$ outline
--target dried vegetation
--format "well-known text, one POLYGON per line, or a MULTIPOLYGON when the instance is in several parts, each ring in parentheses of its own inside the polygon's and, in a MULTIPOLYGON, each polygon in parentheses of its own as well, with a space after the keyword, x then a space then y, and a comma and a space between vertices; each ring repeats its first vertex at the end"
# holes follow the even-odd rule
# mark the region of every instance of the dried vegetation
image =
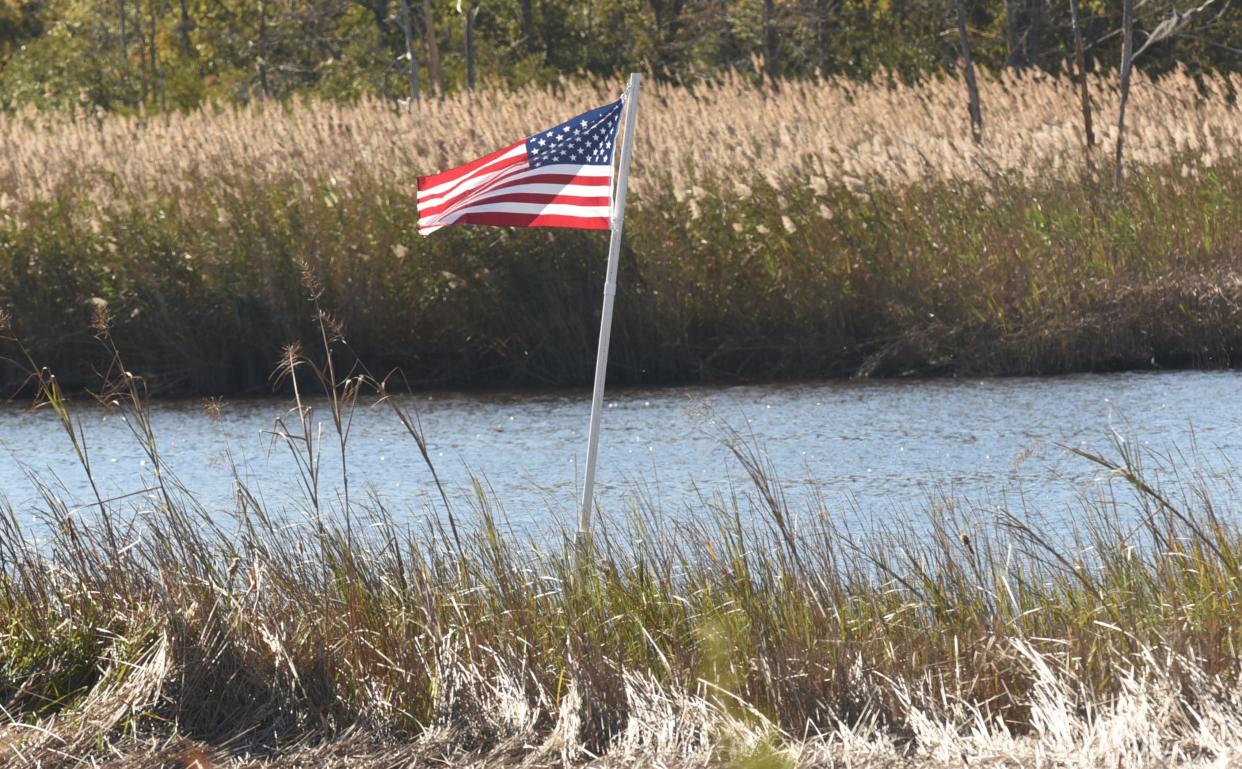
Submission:
MULTIPOLYGON (((1027 373, 1143 366, 1228 365, 1241 351, 1237 263, 1242 249, 1242 117, 1230 96, 1242 86, 1236 75, 1195 79, 1176 73, 1154 82, 1136 75, 1127 142, 1128 178, 1119 198, 1107 168, 1118 85, 1111 76, 1091 80, 1101 138, 1088 167, 1074 85, 1063 76, 1003 74, 980 79, 986 123, 982 144, 972 142, 958 80, 937 78, 916 86, 840 81, 790 82, 763 92, 732 78, 692 89, 656 84, 645 91, 614 342, 616 382, 660 382, 749 377, 922 373, 1027 373)), ((519 384, 587 383, 594 359, 590 319, 597 310, 604 245, 600 234, 460 229, 422 240, 414 233, 414 176, 461 162, 616 94, 617 83, 579 83, 548 91, 489 92, 425 102, 410 111, 372 100, 349 106, 313 103, 74 122, 43 112, 0 117, 0 300, 22 336, 70 382, 88 380, 90 299, 106 300, 135 365, 158 387, 212 394, 263 387, 282 346, 314 331, 299 288, 300 263, 310 263, 360 352, 378 367, 401 365, 415 382, 519 384)))
MULTIPOLYGON (((161 460, 160 441, 142 387, 117 358, 101 399, 124 416, 153 470, 150 496, 71 510, 48 488, 41 511, 6 511, 0 522, 0 761, 5 767, 562 766, 1223 766, 1242 759, 1238 642, 1242 626, 1242 531, 1194 485, 1163 488, 1142 467, 1147 458, 1119 442, 1115 459, 1076 450, 1111 480, 1083 502, 1075 532, 1039 529, 1026 512, 947 505, 929 512, 925 528, 893 523, 872 534, 844 529, 829 508, 789 509, 775 472, 744 443, 731 444, 753 486, 733 499, 707 499, 695 510, 663 510, 647 504, 607 512, 589 557, 579 564, 563 538, 515 534, 483 491, 469 508, 445 502, 424 526, 347 493, 330 502, 319 495, 317 452, 328 445, 345 457, 351 412, 373 391, 422 447, 417 421, 376 382, 335 368, 341 345, 322 320, 326 356, 317 362, 291 347, 284 370, 302 393, 323 387, 327 413, 317 417, 302 397, 273 430, 297 460, 305 492, 297 511, 269 511, 240 477, 233 511, 203 511, 161 460)), ((91 458, 70 406, 50 372, 34 369, 40 404, 55 416, 88 475, 91 458)))
MULTIPOLYGON (((689 89, 663 83, 645 86, 633 184, 638 194, 661 190, 670 171, 683 187, 705 180, 757 175, 777 188, 798 179, 832 183, 900 185, 955 181, 992 182, 997 176, 1033 182, 1053 176, 1078 179, 1084 154, 1079 99, 1071 80, 1034 71, 1024 74, 1008 71, 980 79, 981 99, 986 108, 986 142, 975 144, 962 103, 963 85, 953 78, 935 78, 919 84, 861 83, 846 79, 787 82, 775 91, 759 91, 739 76, 689 89)), ((121 117, 71 121, 55 113, 29 112, 0 119, 0 140, 8 149, 0 186, 11 204, 52 196, 67 183, 96 198, 94 203, 104 209, 120 194, 195 195, 203 182, 240 171, 257 180, 301 180, 310 193, 328 179, 347 197, 361 181, 411 187, 416 176, 456 165, 564 119, 566 110, 611 100, 622 87, 613 82, 570 82, 555 90, 490 91, 421 102, 409 110, 378 99, 348 105, 314 102, 278 107, 255 105, 149 118, 121 117)), ((1175 73, 1154 81, 1136 75, 1128 147, 1132 162, 1141 168, 1183 162, 1210 167, 1233 161, 1242 153, 1242 126, 1229 95, 1242 89, 1242 76, 1224 74, 1196 79, 1175 73)), ((1105 159, 1116 134, 1106 117, 1116 114, 1119 86, 1114 76, 1100 76, 1090 83, 1105 159)))

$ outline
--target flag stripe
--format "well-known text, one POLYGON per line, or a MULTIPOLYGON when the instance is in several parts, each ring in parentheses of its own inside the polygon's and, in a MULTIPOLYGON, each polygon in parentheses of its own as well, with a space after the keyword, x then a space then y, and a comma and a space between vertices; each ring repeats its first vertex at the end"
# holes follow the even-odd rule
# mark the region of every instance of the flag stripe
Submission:
POLYGON ((529 219, 540 217, 558 217, 566 221, 573 220, 578 224, 562 226, 588 226, 592 228, 601 228, 594 225, 602 222, 606 229, 611 218, 608 205, 596 206, 585 206, 561 203, 544 203, 506 202, 479 204, 456 210, 446 215, 419 222, 419 231, 425 233, 441 227, 459 223, 479 223, 478 216, 483 215, 495 217, 508 214, 529 219), (596 224, 587 225, 588 221, 596 224))
POLYGON ((520 163, 516 163, 499 169, 489 170, 485 173, 466 180, 451 190, 437 197, 428 197, 419 201, 420 208, 431 208, 445 204, 456 204, 463 200, 467 200, 480 191, 485 191, 510 179, 520 179, 535 173, 524 160, 520 163))
POLYGON ((588 209, 583 215, 608 215, 610 201, 606 198, 565 196, 552 196, 535 194, 485 198, 477 203, 454 209, 442 215, 420 218, 417 225, 423 226, 451 221, 454 214, 464 211, 470 211, 485 207, 502 207, 506 205, 537 205, 541 206, 560 205, 588 209), (601 209, 602 213, 594 210, 601 209))
POLYGON ((611 175, 606 168, 587 166, 549 166, 528 171, 500 180, 494 185, 490 185, 490 189, 495 189, 531 183, 567 185, 580 185, 607 188, 611 185, 611 175), (565 169, 563 172, 548 172, 547 168, 565 169))
POLYGON ((438 219, 446 214, 472 206, 481 201, 493 197, 493 193, 501 192, 508 189, 542 182, 546 175, 549 179, 569 179, 586 182, 594 199, 600 189, 610 190, 611 180, 611 167, 579 166, 560 164, 536 169, 510 170, 457 197, 435 198, 419 202, 419 225, 442 224, 438 219), (551 173, 544 174, 545 169, 551 169, 551 173), (601 171, 607 175, 601 176, 601 171))
POLYGON ((447 203, 451 204, 470 197, 474 191, 482 188, 484 191, 494 185, 523 174, 533 173, 527 163, 523 161, 500 169, 490 170, 486 173, 466 180, 453 189, 439 196, 422 198, 418 203, 420 209, 437 206, 447 203))
POLYGON ((520 142, 472 162, 434 175, 418 178, 418 197, 445 192, 461 181, 472 177, 474 173, 494 164, 498 167, 526 160, 525 142, 520 142))
MULTIPOLYGON (((512 194, 523 193, 588 198, 598 198, 602 196, 607 204, 609 191, 608 180, 604 179, 601 185, 588 177, 589 183, 584 184, 574 183, 578 181, 575 177, 563 176, 568 181, 560 183, 553 179, 548 184, 543 176, 537 176, 535 182, 525 179, 511 181, 481 189, 470 195, 468 200, 460 201, 460 205, 469 205, 484 200, 512 194)), ((419 206, 420 219, 438 215, 459 205, 459 201, 454 200, 436 204, 429 202, 419 206)))
POLYGON ((513 202, 511 203, 485 203, 456 210, 438 219, 435 224, 450 224, 456 221, 459 216, 466 213, 493 213, 510 212, 522 214, 551 214, 592 218, 597 217, 608 218, 610 213, 608 205, 586 206, 558 203, 535 203, 513 202))
POLYGON ((462 224, 521 227, 550 227, 601 230, 611 229, 610 218, 588 218, 572 216, 543 214, 531 214, 496 212, 464 214, 453 222, 448 224, 438 224, 419 228, 419 234, 428 235, 446 226, 462 224))
MULTIPOLYGON (((504 204, 535 204, 545 206, 556 204, 588 209, 602 209, 607 216, 610 200, 607 196, 593 196, 561 195, 542 193, 507 193, 502 195, 495 195, 482 198, 465 206, 454 208, 442 216, 431 216, 420 218, 419 223, 430 223, 449 219, 454 213, 475 210, 487 206, 496 206, 504 204)), ((596 215, 596 211, 591 211, 589 215, 596 215)))
POLYGON ((491 170, 484 174, 465 180, 457 188, 438 196, 419 194, 418 205, 420 212, 433 209, 447 202, 452 202, 476 189, 484 188, 488 190, 509 184, 522 183, 536 178, 540 181, 585 184, 609 185, 611 181, 611 167, 566 164, 558 164, 533 169, 525 166, 513 165, 491 170))

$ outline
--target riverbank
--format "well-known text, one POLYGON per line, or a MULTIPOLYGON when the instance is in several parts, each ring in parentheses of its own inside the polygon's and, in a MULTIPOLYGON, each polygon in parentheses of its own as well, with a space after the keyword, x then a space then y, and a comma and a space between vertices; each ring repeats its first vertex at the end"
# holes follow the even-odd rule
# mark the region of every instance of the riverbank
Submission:
POLYGON ((749 494, 773 501, 764 526, 739 530, 728 507, 706 507, 692 520, 648 508, 605 517, 596 557, 580 570, 563 544, 514 541, 486 500, 429 536, 415 536, 380 510, 354 506, 351 517, 285 519, 264 513, 244 492, 234 521, 204 520, 174 486, 169 499, 139 513, 53 510, 53 535, 38 548, 24 544, 7 510, 0 539, 0 704, 0 762, 12 767, 113 766, 385 766, 442 762, 462 766, 815 766, 849 762, 873 766, 1044 765, 1088 766, 1217 765, 1238 759, 1242 706, 1237 700, 1240 536, 1233 518, 1148 488, 1124 465, 1116 469, 1118 495, 1134 483, 1153 517, 1137 529, 1119 526, 1107 507, 1084 509, 1082 551, 1056 548, 1017 515, 997 511, 988 526, 961 527, 960 518, 931 510, 935 535, 915 538, 900 524, 869 535, 837 529, 828 510, 794 519, 761 472, 749 494))
MULTIPOLYGON (((7 766, 194 766, 392 765, 394 759, 467 765, 804 766, 843 763, 889 766, 1001 764, 1091 766, 1199 765, 1240 759, 1239 644, 1242 621, 1242 531, 1234 514, 1195 483, 1195 459, 1178 457, 1177 484, 1165 487, 1142 469, 1151 458, 1123 440, 1104 454, 1070 450, 1103 478, 1075 512, 1074 535, 1042 529, 1021 506, 976 508, 950 499, 914 519, 850 528, 828 507, 790 508, 773 468, 746 441, 727 444, 750 486, 686 509, 665 510, 653 500, 601 511, 593 546, 581 562, 565 539, 517 536, 484 484, 469 504, 441 498, 426 526, 413 526, 366 494, 321 495, 315 424, 301 407, 274 426, 274 440, 301 457, 304 492, 293 511, 267 507, 264 491, 238 476, 232 512, 208 514, 168 468, 138 383, 120 375, 111 396, 152 468, 148 494, 69 510, 48 487, 41 505, 0 514, 0 762, 7 766)), ((88 477, 93 477, 88 441, 52 378, 42 376, 42 397, 88 477)), ((323 416, 327 442, 346 453, 349 421, 323 416)), ((416 418, 388 402, 412 443, 424 446, 416 418)), ((289 360, 290 374, 308 374, 305 362, 289 360)), ((334 391, 348 403, 350 381, 334 391)))
MULTIPOLYGON (((654 85, 644 106, 622 264, 609 376, 616 385, 849 376, 1017 374, 1233 365, 1242 351, 1242 138, 1228 83, 1177 76, 1135 85, 1125 191, 1117 197, 1107 168, 1113 137, 1102 127, 1091 171, 1085 169, 1075 89, 1067 79, 1006 76, 981 82, 987 126, 982 145, 972 143, 956 81, 932 81, 916 88, 831 82, 787 84, 777 92, 760 92, 736 81, 688 90, 654 85)), ((308 273, 353 351, 377 373, 399 366, 412 386, 579 385, 591 381, 606 235, 567 231, 454 230, 423 240, 415 234, 414 176, 460 162, 563 116, 567 104, 588 105, 613 96, 611 85, 577 83, 554 92, 492 93, 425 103, 410 113, 366 101, 352 107, 308 105, 72 124, 45 114, 0 118, 0 137, 18 152, 0 173, 0 301, 20 338, 69 385, 91 385, 109 354, 95 341, 91 317, 106 306, 117 341, 156 392, 218 395, 265 391, 282 346, 316 334, 304 278, 308 273)), ((1116 84, 1104 78, 1091 85, 1102 117, 1115 108, 1116 84)), ((0 381, 12 388, 25 374, 0 363, 0 381)))

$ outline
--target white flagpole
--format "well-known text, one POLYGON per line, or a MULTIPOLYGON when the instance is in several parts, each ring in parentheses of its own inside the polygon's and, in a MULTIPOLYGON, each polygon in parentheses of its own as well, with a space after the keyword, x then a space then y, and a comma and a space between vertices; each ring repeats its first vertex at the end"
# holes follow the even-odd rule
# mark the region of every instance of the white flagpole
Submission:
POLYGON ((579 524, 575 540, 579 560, 585 554, 589 539, 602 404, 605 382, 620 249, 639 94, 639 74, 630 74, 625 102, 626 115, 617 184, 611 214, 611 233, 596 363, 593 395, 579 524))

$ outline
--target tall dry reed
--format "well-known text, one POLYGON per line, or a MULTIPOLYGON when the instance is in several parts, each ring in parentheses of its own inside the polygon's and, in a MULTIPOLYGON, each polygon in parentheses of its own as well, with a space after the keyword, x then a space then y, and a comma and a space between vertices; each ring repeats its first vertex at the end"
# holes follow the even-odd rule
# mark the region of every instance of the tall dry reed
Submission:
MULTIPOLYGON (((517 537, 482 490, 469 509, 437 509, 427 525, 416 525, 371 501, 319 498, 311 435, 338 435, 343 459, 358 377, 290 349, 285 373, 301 383, 292 413, 274 432, 306 461, 298 510, 270 510, 240 477, 234 510, 207 513, 166 467, 141 382, 118 365, 105 382, 103 400, 124 415, 153 470, 149 498, 70 510, 48 486, 35 510, 3 509, 0 526, 0 761, 5 767, 136 766, 387 766, 437 763, 488 766, 910 766, 1080 766, 1227 765, 1242 758, 1239 635, 1242 630, 1242 536, 1235 517, 1194 487, 1164 488, 1142 470, 1144 458, 1120 443, 1114 459, 1078 450, 1078 460, 1098 464, 1112 480, 1099 495, 1085 500, 1074 532, 1040 530, 1023 511, 951 505, 929 512, 927 532, 888 522, 870 534, 841 527, 830 508, 788 509, 773 470, 745 443, 730 444, 754 486, 730 499, 706 499, 695 509, 665 510, 646 503, 606 512, 592 557, 578 565, 566 537, 517 537), (324 390, 330 411, 318 420, 302 398, 308 388, 324 390)), ((66 432, 66 453, 91 473, 73 410, 49 371, 34 368, 40 403, 66 432)), ((421 441, 416 421, 393 405, 412 440, 421 441)), ((321 354, 330 360, 338 341, 325 332, 321 354)))
MULTIPOLYGON (((738 76, 689 89, 667 84, 648 85, 643 102, 632 184, 639 193, 665 181, 666 172, 687 186, 699 178, 758 172, 779 187, 790 176, 815 175, 828 182, 906 184, 928 181, 987 181, 997 176, 1035 179, 1078 176, 1083 142, 1075 85, 1069 78, 1034 72, 1020 74, 1008 71, 979 78, 988 121, 983 143, 975 145, 961 101, 962 84, 952 78, 934 78, 916 85, 838 80, 787 82, 776 91, 758 90, 738 76)), ((112 117, 72 122, 55 114, 33 112, 0 117, 0 145, 6 149, 0 184, 6 204, 46 196, 69 181, 104 208, 118 190, 171 196, 189 192, 216 175, 243 171, 254 178, 295 179, 311 187, 326 179, 336 195, 350 195, 357 180, 412 186, 416 176, 459 164, 564 119, 567 111, 589 108, 620 93, 621 83, 572 81, 552 90, 487 91, 422 102, 410 109, 371 99, 351 106, 317 102, 207 110, 152 118, 112 117)), ((1180 161, 1186 152, 1210 167, 1242 153, 1242 121, 1228 94, 1242 91, 1242 76, 1217 75, 1198 81, 1180 72, 1154 81, 1136 74, 1128 157, 1140 167, 1180 161)), ((1118 84, 1112 75, 1092 79, 1090 89, 1101 117, 1117 112, 1118 84)), ((1114 129, 1104 120, 1098 140, 1108 147, 1114 129)))
MULTIPOLYGON (((776 90, 757 90, 736 78, 688 89, 659 83, 646 90, 622 263, 611 375, 615 382, 645 383, 754 378, 921 373, 1033 373, 1110 368, 1229 365, 1241 355, 1242 118, 1228 97, 1242 82, 1180 76, 1135 80, 1126 193, 1119 201, 1084 163, 1073 83, 1054 76, 1005 74, 980 81, 988 117, 983 142, 972 142, 958 82, 945 78, 914 86, 836 81, 784 83, 776 90)), ((425 239, 415 234, 415 176, 459 163, 616 95, 620 84, 573 82, 557 88, 428 100, 409 111, 384 102, 255 106, 149 119, 112 117, 82 123, 39 112, 0 118, 0 302, 23 337, 71 383, 83 384, 105 360, 88 332, 92 303, 108 302, 135 366, 159 388, 208 394, 269 389, 268 375, 286 343, 310 337, 314 315, 300 292, 301 265, 310 264, 359 352, 379 368, 401 367, 418 384, 576 384, 590 381, 605 236, 596 233, 456 228, 425 239)), ((1106 77, 1090 84, 1101 115, 1116 106, 1116 83, 1106 77)), ((0 387, 21 381, 0 350, 0 387)))

